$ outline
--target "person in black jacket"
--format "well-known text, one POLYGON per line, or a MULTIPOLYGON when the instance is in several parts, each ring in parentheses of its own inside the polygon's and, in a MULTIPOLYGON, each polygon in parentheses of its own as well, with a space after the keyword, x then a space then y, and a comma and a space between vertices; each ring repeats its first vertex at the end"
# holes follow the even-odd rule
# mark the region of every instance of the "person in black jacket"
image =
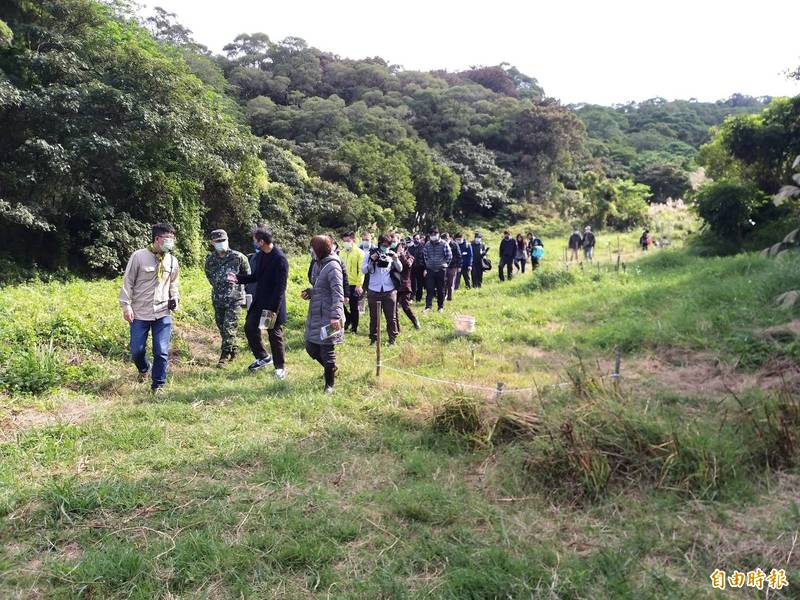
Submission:
POLYGON ((249 370, 258 370, 272 363, 275 367, 275 376, 279 379, 285 379, 285 342, 283 332, 283 326, 287 321, 285 296, 289 269, 288 261, 281 249, 274 245, 272 231, 264 227, 259 227, 253 231, 253 241, 258 247, 258 269, 250 275, 242 273, 236 274, 232 273, 228 276, 232 283, 252 284, 257 283, 255 293, 245 321, 245 333, 251 350, 256 360, 249 366, 249 370), (259 326, 262 310, 273 311, 277 316, 274 326, 267 330, 272 356, 267 352, 263 344, 261 330, 259 326))
POLYGON ((423 249, 424 245, 419 234, 415 234, 412 239, 412 243, 407 249, 408 254, 413 258, 413 263, 411 271, 412 299, 419 303, 422 300, 423 294, 426 288, 425 283, 425 266, 423 254, 423 249))
POLYGON ((471 242, 472 256, 472 284, 475 289, 481 288, 484 270, 484 266, 483 264, 487 249, 482 240, 480 232, 475 232, 473 241, 471 242))
POLYGON ((516 241, 512 238, 509 231, 505 231, 503 239, 500 244, 499 251, 499 277, 500 281, 505 281, 504 268, 507 270, 507 276, 510 281, 513 277, 513 268, 514 260, 516 255, 517 247, 516 241))
POLYGON ((579 231, 576 227, 568 240, 569 258, 569 262, 575 261, 579 261, 579 251, 582 247, 582 238, 579 231))

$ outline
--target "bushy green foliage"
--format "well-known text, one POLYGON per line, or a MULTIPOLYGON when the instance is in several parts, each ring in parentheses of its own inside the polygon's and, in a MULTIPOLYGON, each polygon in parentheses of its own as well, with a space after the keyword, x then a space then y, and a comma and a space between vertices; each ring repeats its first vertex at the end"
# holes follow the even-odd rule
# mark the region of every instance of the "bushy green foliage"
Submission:
POLYGON ((771 200, 753 184, 745 184, 728 180, 720 180, 708 184, 702 187, 695 196, 695 203, 698 213, 710 230, 724 240, 731 241, 741 245, 746 233, 755 227, 759 211, 771 200))
POLYGON ((0 67, 7 78, 0 108, 0 128, 6 133, 0 141, 0 185, 3 195, 0 205, 0 231, 18 261, 53 268, 64 265, 102 272, 118 272, 130 252, 147 241, 146 225, 156 221, 172 221, 179 229, 178 246, 187 265, 198 261, 203 251, 200 232, 208 217, 232 229, 246 229, 254 220, 265 178, 254 138, 238 122, 221 97, 194 77, 181 56, 162 47, 138 24, 112 13, 110 7, 88 0, 70 0, 66 2, 18 3, 8 22, 15 33, 12 46, 0 48, 0 67))
POLYGON ((62 382, 64 377, 64 363, 53 346, 38 345, 33 347, 26 347, 18 348, 7 357, 4 365, 0 366, 0 385, 8 392, 14 394, 41 394, 59 386, 62 382))

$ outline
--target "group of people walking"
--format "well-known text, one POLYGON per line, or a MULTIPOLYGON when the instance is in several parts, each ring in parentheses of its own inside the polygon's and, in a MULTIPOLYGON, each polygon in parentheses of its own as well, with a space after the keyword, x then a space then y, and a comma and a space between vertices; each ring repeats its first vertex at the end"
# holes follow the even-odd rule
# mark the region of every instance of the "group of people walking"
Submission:
POLYGON ((583 250, 584 259, 588 261, 593 261, 594 255, 594 249, 596 245, 596 238, 590 226, 585 226, 582 235, 578 228, 574 229, 568 241, 569 259, 570 262, 579 261, 579 252, 583 250))
MULTIPOLYGON (((369 340, 374 345, 378 339, 379 309, 385 322, 389 345, 395 344, 401 328, 400 310, 417 330, 422 326, 411 304, 425 300, 424 313, 432 312, 434 300, 439 314, 462 283, 466 289, 482 287, 483 272, 492 268, 480 232, 468 242, 460 232, 453 236, 434 227, 425 235, 418 234, 405 238, 396 233, 380 235, 374 244, 370 233, 364 233, 357 245, 355 232, 344 234, 341 248, 332 235, 317 235, 310 240, 308 277, 309 285, 300 296, 309 303, 305 331, 306 353, 323 366, 326 393, 333 393, 337 369, 335 346, 343 341, 345 332, 357 333, 361 313, 369 310, 369 340)), ((217 366, 224 367, 236 357, 238 328, 244 310, 244 332, 254 360, 248 367, 252 372, 273 364, 276 379, 286 379, 285 356, 286 293, 289 270, 288 258, 275 243, 271 229, 259 227, 252 231, 253 252, 247 255, 230 248, 227 232, 217 228, 208 236, 213 249, 205 260, 205 274, 210 284, 215 321, 221 337, 221 351, 217 366)), ((176 232, 173 225, 162 223, 152 226, 152 244, 130 256, 124 275, 119 298, 124 318, 130 325, 130 352, 141 382, 151 379, 151 391, 156 394, 162 392, 167 380, 167 368, 172 326, 172 313, 179 307, 179 263, 173 252, 176 232), (152 335, 153 361, 147 358, 146 343, 152 335)), ((541 246, 541 241, 531 236, 529 242, 541 246)))
POLYGON ((536 269, 544 255, 544 246, 541 240, 532 233, 528 233, 526 237, 518 233, 514 239, 509 231, 505 231, 500 246, 499 279, 504 282, 506 278, 512 279, 515 271, 524 274, 530 259, 532 271, 536 269))

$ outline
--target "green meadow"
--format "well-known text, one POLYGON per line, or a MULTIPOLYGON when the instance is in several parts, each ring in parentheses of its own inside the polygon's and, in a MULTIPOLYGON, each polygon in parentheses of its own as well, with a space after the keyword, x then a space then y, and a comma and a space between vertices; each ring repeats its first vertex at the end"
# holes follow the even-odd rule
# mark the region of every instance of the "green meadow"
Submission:
MULTIPOLYGON (((340 368, 335 395, 323 395, 322 370, 303 350, 305 258, 290 259, 287 380, 276 381, 271 367, 251 375, 243 336, 239 358, 225 370, 215 369, 218 347, 207 283, 200 271, 184 271, 166 395, 151 397, 126 359, 127 331, 116 302, 119 281, 36 282, 0 290, 0 598, 745 598, 765 596, 752 589, 713 591, 709 575, 715 570, 785 569, 790 587, 769 591, 769 598, 795 598, 800 581, 800 470, 799 339, 791 326, 800 315, 775 306, 776 295, 800 287, 800 256, 775 261, 753 254, 701 259, 682 247, 642 254, 634 249, 637 235, 600 237, 596 265, 564 267, 556 240, 544 240, 549 251, 540 270, 501 283, 492 271, 481 290, 459 291, 443 315, 424 314, 419 332, 402 316, 399 344, 383 348, 383 372, 376 378, 374 348, 369 347, 366 322, 338 350, 340 368), (462 338, 453 333, 456 314, 476 317, 476 333, 462 338), (618 351, 620 378, 612 377, 618 351)), ((497 237, 491 238, 491 256, 496 265, 497 237)))

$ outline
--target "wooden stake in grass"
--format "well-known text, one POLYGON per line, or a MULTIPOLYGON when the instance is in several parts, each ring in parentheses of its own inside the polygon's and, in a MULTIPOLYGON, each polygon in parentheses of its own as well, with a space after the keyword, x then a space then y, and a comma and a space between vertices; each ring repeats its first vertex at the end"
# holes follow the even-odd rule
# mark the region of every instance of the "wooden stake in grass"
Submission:
POLYGON ((376 377, 379 378, 381 374, 381 324, 382 306, 382 302, 378 301, 376 304, 377 316, 376 346, 376 377))

